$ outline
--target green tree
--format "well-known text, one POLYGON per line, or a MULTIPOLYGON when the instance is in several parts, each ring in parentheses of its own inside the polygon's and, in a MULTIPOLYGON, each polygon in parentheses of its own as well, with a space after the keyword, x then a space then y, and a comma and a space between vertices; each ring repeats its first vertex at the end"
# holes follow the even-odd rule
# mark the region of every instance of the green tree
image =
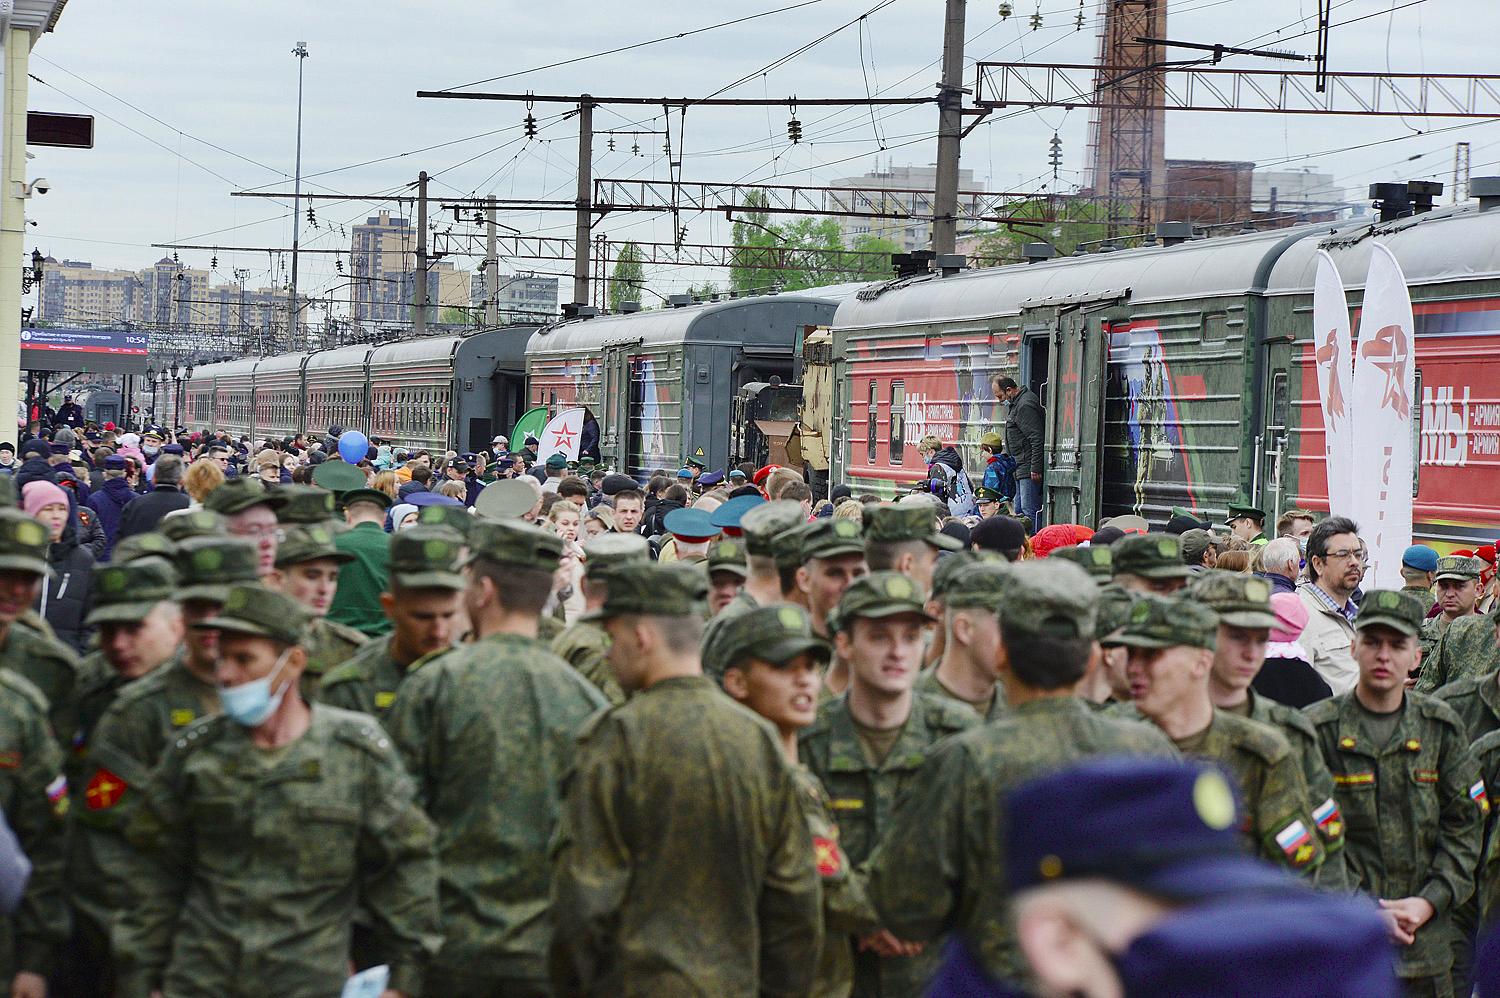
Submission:
MULTIPOLYGON (((882 280, 892 275, 888 255, 901 251, 893 242, 869 235, 857 236, 852 249, 883 254, 878 258, 856 257, 846 253, 838 219, 797 216, 782 224, 771 224, 769 213, 751 210, 734 223, 733 245, 745 248, 735 251, 731 273, 731 288, 742 291, 776 286, 790 291, 849 282, 882 280)), ((768 199, 764 191, 754 190, 746 195, 747 208, 768 207, 768 199)))
POLYGON ((1070 255, 1081 243, 1102 241, 1108 234, 1107 224, 1096 221, 1099 212, 1091 202, 1074 199, 1049 200, 1039 199, 1010 205, 1006 212, 1011 218, 1034 219, 1043 224, 1016 226, 992 230, 983 234, 976 246, 975 256, 997 259, 1002 262, 1017 262, 1022 259, 1021 251, 1023 244, 1031 242, 1046 242, 1055 247, 1058 256, 1070 255))
POLYGON ((624 301, 640 301, 646 283, 640 248, 635 242, 627 242, 621 249, 609 281, 608 290, 609 310, 619 312, 624 301))
POLYGON ((451 325, 470 326, 477 324, 476 316, 471 310, 454 307, 446 307, 441 310, 438 319, 438 323, 451 325))

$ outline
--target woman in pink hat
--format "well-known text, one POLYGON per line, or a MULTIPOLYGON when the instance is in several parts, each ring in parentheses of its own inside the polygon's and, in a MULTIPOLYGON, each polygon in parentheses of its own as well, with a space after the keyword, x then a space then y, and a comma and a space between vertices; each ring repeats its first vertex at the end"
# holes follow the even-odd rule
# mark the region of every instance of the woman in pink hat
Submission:
POLYGON ((1251 685, 1256 692, 1284 704, 1300 709, 1310 704, 1332 696, 1332 689, 1311 665, 1311 656, 1299 641, 1309 619, 1308 609, 1295 593, 1275 593, 1270 600, 1277 619, 1277 626, 1270 630, 1264 666, 1251 685))

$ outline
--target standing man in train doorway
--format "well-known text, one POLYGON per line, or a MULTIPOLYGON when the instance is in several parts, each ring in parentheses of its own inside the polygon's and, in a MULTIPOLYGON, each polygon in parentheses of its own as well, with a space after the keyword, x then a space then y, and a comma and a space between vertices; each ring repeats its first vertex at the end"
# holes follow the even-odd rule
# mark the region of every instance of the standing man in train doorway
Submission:
POLYGON ((997 397, 1010 406, 1004 432, 1006 449, 1016 463, 1015 476, 1017 487, 1015 501, 1017 515, 1030 518, 1032 533, 1041 528, 1041 491, 1043 472, 1043 419, 1041 403, 1035 392, 1028 387, 1018 386, 1015 380, 1009 376, 997 378, 994 384, 997 397))

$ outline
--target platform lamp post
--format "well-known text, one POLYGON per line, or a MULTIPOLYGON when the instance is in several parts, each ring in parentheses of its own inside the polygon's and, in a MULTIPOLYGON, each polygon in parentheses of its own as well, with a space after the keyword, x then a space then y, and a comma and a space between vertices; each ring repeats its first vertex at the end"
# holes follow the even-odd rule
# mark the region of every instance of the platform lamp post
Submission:
POLYGON ((154 421, 155 417, 157 390, 157 383, 159 372, 149 364, 145 372, 152 397, 141 430, 144 431, 145 426, 154 421))

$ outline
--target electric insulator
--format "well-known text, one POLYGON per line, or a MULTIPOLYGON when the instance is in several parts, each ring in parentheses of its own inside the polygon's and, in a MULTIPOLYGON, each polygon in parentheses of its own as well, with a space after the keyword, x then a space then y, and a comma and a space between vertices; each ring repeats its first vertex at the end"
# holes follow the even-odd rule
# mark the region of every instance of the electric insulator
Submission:
POLYGON ((1007 2, 1001 2, 998 6, 998 12, 1001 19, 1007 19, 1012 15, 1013 11, 1012 3, 1007 2))
POLYGON ((1037 30, 1042 26, 1043 20, 1041 13, 1039 11, 1030 16, 1029 20, 1030 26, 1033 31, 1037 30))
POLYGON ((791 142, 795 144, 800 142, 802 137, 802 124, 798 119, 792 118, 788 123, 788 135, 791 142))
POLYGON ((315 213, 313 207, 309 206, 307 210, 307 220, 310 225, 316 225, 315 213))
POLYGON ((633 155, 640 156, 640 147, 638 141, 633 144, 632 149, 633 155))
POLYGON ((607 143, 608 151, 612 152, 615 151, 615 140, 613 136, 610 136, 607 143))
POLYGON ((529 113, 524 120, 524 134, 527 139, 535 138, 537 134, 537 127, 536 120, 533 114, 529 113))
POLYGON ((216 270, 218 262, 215 254, 211 259, 211 270, 216 270))

